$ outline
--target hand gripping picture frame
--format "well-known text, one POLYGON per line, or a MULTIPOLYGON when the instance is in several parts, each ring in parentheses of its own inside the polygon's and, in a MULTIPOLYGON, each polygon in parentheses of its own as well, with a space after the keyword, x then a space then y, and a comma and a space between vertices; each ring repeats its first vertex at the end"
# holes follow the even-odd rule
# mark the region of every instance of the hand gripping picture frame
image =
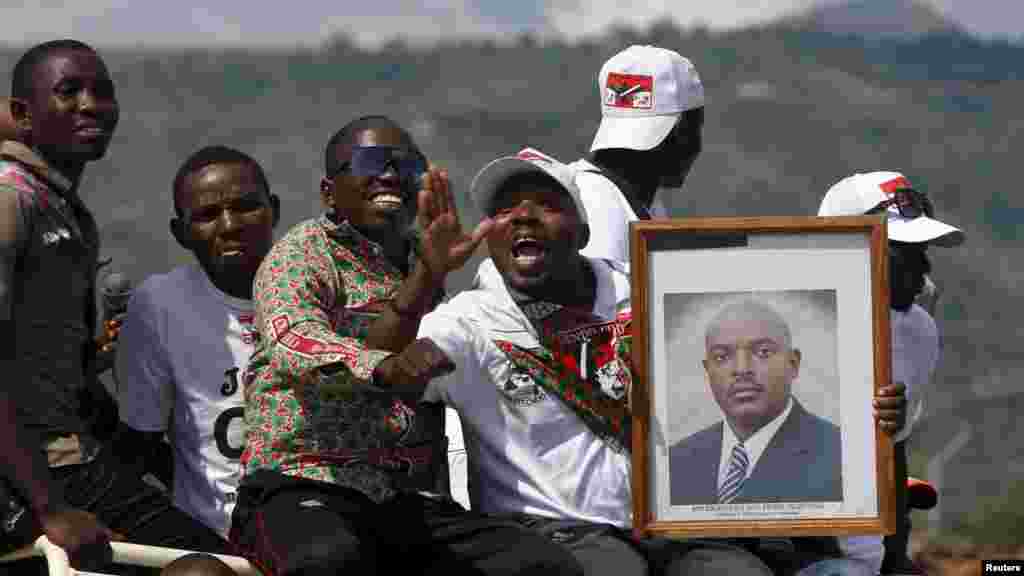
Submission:
POLYGON ((890 379, 888 252, 885 222, 877 216, 821 217, 773 217, 645 220, 631 223, 631 283, 636 377, 632 393, 632 455, 633 527, 636 534, 678 537, 855 535, 892 533, 895 529, 893 450, 891 438, 876 425, 871 399, 890 379))

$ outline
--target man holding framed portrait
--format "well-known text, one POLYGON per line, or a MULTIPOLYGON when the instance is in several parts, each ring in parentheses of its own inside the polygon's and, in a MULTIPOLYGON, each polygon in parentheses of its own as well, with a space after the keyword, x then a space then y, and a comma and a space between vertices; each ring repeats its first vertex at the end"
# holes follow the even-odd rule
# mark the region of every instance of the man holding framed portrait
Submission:
POLYGON ((581 251, 589 233, 588 220, 570 167, 536 150, 529 148, 487 164, 473 180, 470 193, 496 225, 486 241, 491 258, 482 262, 473 287, 454 296, 423 318, 417 338, 432 340, 456 369, 451 375, 433 380, 424 393, 425 402, 442 402, 459 410, 470 458, 470 493, 474 509, 506 519, 544 535, 573 554, 588 575, 723 575, 727 574, 769 576, 772 570, 749 550, 725 541, 674 542, 661 538, 635 538, 631 528, 629 393, 631 385, 629 292, 619 270, 603 259, 585 257, 581 251))
POLYGON ((799 217, 699 218, 634 223, 632 295, 635 357, 638 373, 632 407, 635 433, 633 455, 634 529, 640 533, 687 538, 737 538, 753 544, 759 556, 779 574, 792 574, 824 560, 844 562, 852 570, 869 569, 838 545, 837 536, 877 533, 892 529, 890 435, 902 428, 904 385, 891 383, 889 369, 884 227, 877 218, 863 216, 849 220, 799 217))

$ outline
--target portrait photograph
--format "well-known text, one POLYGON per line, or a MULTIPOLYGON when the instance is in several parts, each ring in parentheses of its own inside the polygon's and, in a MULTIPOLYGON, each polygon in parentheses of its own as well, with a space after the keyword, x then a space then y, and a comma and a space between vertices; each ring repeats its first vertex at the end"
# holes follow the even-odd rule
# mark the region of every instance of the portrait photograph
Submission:
POLYGON ((836 357, 835 290, 698 293, 672 293, 664 296, 668 372, 676 382, 669 382, 667 436, 669 450, 670 504, 677 505, 768 502, 843 501, 839 394, 834 390, 838 379, 836 357), (706 394, 672 394, 674 387, 701 382, 706 394))
POLYGON ((850 219, 811 218, 700 219, 634 224, 633 319, 640 385, 634 393, 634 456, 635 523, 642 531, 689 536, 840 534, 884 533, 888 520, 887 459, 892 442, 876 428, 871 404, 875 390, 888 378, 887 315, 878 313, 879 305, 889 306, 879 283, 885 278, 884 249, 873 223, 857 217, 850 219))

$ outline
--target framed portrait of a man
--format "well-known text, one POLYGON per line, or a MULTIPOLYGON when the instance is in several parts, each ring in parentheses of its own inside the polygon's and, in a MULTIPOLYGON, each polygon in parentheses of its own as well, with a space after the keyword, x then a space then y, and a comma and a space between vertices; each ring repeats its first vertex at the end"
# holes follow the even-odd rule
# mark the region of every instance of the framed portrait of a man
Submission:
POLYGON ((634 351, 637 373, 632 393, 634 530, 639 534, 682 536, 848 535, 889 533, 894 525, 891 440, 879 430, 873 417, 872 399, 877 389, 888 383, 890 362, 885 222, 871 216, 834 218, 790 217, 685 219, 635 222, 631 228, 634 351))

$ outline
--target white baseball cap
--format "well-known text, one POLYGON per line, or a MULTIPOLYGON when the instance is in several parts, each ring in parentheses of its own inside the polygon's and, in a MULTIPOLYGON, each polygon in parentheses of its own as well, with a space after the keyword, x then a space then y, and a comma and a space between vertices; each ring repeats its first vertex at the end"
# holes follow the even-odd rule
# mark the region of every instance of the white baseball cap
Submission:
POLYGON ((574 170, 567 165, 533 148, 525 148, 514 156, 501 157, 486 164, 475 176, 470 187, 471 196, 485 214, 489 214, 497 192, 504 183, 511 177, 522 173, 541 172, 553 178, 564 188, 572 200, 581 221, 587 223, 587 217, 580 198, 580 192, 574 181, 574 170))
MULTIPOLYGON (((891 199, 898 190, 914 189, 908 178, 898 172, 888 171, 878 171, 867 173, 856 173, 839 181, 828 190, 819 207, 818 216, 862 215, 875 208, 881 203, 891 199)), ((893 241, 909 243, 927 243, 943 246, 957 246, 965 240, 965 234, 959 229, 923 214, 915 218, 908 218, 901 215, 899 206, 894 203, 886 209, 888 238, 893 241)))
POLYGON ((649 45, 633 45, 613 56, 600 68, 598 87, 602 102, 602 120, 591 147, 591 151, 612 148, 620 148, 649 151, 665 139, 683 112, 704 106, 704 91, 700 78, 691 62, 674 51, 649 45))

